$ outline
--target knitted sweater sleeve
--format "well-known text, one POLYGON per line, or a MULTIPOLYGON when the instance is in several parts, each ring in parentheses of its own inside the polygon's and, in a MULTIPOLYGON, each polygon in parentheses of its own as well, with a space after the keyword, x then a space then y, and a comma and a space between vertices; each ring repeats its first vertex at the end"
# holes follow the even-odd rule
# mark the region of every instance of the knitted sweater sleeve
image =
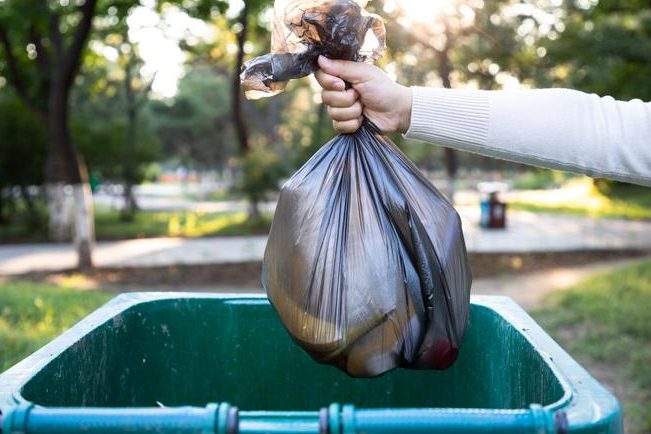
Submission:
POLYGON ((553 89, 508 91, 450 90, 414 87, 411 124, 405 137, 418 139, 457 149, 546 168, 557 169, 651 186, 651 104, 636 100, 625 102, 566 89, 553 89))

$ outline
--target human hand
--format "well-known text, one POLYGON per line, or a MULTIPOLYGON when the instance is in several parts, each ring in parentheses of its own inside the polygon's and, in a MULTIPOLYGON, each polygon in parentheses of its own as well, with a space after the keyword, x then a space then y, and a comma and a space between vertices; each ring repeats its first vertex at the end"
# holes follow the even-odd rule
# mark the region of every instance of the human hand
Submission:
POLYGON ((316 72, 315 77, 323 89, 322 94, 322 100, 326 104, 335 129, 341 133, 353 133, 360 127, 364 115, 370 120, 384 133, 400 132, 405 133, 409 128, 411 117, 412 94, 410 89, 394 82, 381 70, 375 66, 363 63, 330 59, 320 56, 318 60, 320 70, 316 72), (345 82, 352 84, 352 89, 345 90, 345 82))

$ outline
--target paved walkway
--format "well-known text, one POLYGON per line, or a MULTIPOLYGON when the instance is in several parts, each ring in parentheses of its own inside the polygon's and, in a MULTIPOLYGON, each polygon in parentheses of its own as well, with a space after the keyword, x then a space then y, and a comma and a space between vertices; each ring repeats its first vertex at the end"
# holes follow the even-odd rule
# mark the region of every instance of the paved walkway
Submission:
MULTIPOLYGON (((461 207, 459 211, 463 221, 467 247, 470 252, 494 253, 587 250, 611 250, 642 249, 651 251, 651 222, 641 222, 621 220, 596 220, 584 218, 538 214, 527 212, 510 212, 507 230, 486 230, 478 227, 479 214, 477 207, 461 207)), ((100 267, 141 267, 186 264, 192 265, 257 261, 262 259, 266 243, 266 236, 253 237, 232 237, 195 239, 161 238, 98 243, 95 253, 95 264, 100 267)), ((59 270, 73 268, 76 263, 75 252, 70 244, 35 244, 29 245, 0 245, 0 275, 18 274, 38 270, 59 270)))

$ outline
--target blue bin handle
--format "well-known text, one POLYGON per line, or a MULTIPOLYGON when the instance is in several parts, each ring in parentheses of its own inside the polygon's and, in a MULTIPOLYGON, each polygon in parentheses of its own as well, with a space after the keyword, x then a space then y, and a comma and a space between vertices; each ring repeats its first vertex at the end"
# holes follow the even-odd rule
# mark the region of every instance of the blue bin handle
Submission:
POLYGON ((0 434, 22 433, 49 434, 83 433, 90 434, 124 433, 137 434, 155 433, 204 434, 233 434, 237 432, 238 418, 238 410, 226 403, 220 404, 209 404, 205 408, 189 407, 119 408, 51 408, 37 406, 31 403, 26 403, 8 411, 1 426, 0 434))
MULTIPOLYGON (((567 419, 564 412, 555 412, 545 409, 539 405, 531 405, 529 409, 515 410, 453 409, 426 408, 420 409, 379 409, 356 410, 351 406, 344 406, 341 411, 338 426, 329 427, 328 434, 342 433, 347 434, 357 433, 390 434, 398 433, 405 434, 441 434, 445 433, 464 434, 498 433, 503 434, 566 434, 568 430, 567 419)), ((331 406, 330 413, 337 408, 331 406)))
POLYGON ((564 412, 554 412, 534 404, 528 409, 514 410, 448 409, 356 409, 351 405, 333 404, 320 412, 241 412, 226 403, 208 405, 204 408, 194 407, 162 408, 49 408, 23 404, 8 411, 0 421, 0 434, 99 434, 118 433, 141 434, 298 434, 352 434, 357 433, 380 434, 431 434, 446 433, 465 434, 490 433, 513 434, 567 434, 568 426, 564 412))

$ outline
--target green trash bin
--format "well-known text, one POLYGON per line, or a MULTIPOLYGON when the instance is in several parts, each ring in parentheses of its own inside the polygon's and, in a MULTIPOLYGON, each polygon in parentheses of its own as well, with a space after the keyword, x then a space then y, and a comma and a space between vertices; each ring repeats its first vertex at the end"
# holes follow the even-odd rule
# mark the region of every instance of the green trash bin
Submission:
POLYGON ((622 433, 622 416, 619 402, 553 341, 523 310, 505 297, 473 297, 470 322, 457 363, 447 371, 420 371, 396 370, 377 379, 351 379, 335 368, 314 363, 289 337, 264 296, 141 293, 119 296, 81 321, 70 330, 0 376, 0 404, 2 433, 189 433, 250 434, 273 433, 311 434, 466 433, 622 433))

